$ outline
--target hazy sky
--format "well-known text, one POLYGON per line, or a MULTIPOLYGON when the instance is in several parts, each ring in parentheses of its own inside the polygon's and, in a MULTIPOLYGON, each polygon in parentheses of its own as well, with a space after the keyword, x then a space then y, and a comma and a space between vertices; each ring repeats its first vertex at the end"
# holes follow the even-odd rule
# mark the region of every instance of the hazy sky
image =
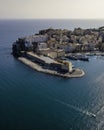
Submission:
POLYGON ((3 18, 80 18, 84 19, 89 18, 97 18, 104 19, 104 0, 0 0, 0 16, 1 20, 3 18))

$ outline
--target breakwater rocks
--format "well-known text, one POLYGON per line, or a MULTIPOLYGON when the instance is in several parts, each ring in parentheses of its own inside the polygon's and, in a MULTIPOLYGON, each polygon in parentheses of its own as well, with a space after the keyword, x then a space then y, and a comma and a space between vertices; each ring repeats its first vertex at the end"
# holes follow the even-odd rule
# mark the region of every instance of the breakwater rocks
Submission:
POLYGON ((85 73, 83 70, 76 68, 77 69, 73 69, 72 73, 64 73, 66 74, 58 73, 57 71, 41 68, 43 67, 35 63, 30 60, 28 60, 28 59, 23 57, 19 57, 18 60, 20 61, 31 68, 37 71, 52 75, 59 76, 65 78, 76 78, 81 77, 85 75, 85 73))

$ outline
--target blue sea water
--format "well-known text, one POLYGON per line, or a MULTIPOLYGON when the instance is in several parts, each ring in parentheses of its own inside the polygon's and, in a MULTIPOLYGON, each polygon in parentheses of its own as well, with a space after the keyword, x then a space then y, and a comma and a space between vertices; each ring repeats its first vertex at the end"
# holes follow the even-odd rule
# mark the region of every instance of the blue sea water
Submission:
POLYGON ((104 128, 104 69, 103 71, 104 63, 104 58, 95 56, 90 58, 90 62, 74 61, 73 64, 77 67, 82 68, 86 73, 84 77, 80 78, 66 79, 37 72, 33 70, 16 60, 11 54, 11 50, 12 44, 18 37, 30 35, 36 33, 40 30, 52 27, 53 28, 59 28, 72 30, 77 27, 88 28, 97 28, 104 25, 104 20, 44 20, 0 20, 0 130, 103 130, 104 128), (90 115, 95 113, 96 118, 90 115))

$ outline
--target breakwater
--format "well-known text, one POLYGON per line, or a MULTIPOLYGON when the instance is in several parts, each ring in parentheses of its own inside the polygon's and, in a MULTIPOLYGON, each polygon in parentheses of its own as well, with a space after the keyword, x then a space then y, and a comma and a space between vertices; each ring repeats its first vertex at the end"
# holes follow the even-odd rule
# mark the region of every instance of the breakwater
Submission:
POLYGON ((37 71, 42 72, 48 74, 54 75, 66 78, 76 78, 81 77, 85 75, 85 72, 82 70, 78 68, 74 69, 72 73, 71 74, 69 73, 64 73, 66 74, 59 73, 56 71, 42 68, 41 66, 35 63, 30 60, 28 60, 28 59, 23 57, 19 57, 18 60, 20 61, 31 68, 37 71))

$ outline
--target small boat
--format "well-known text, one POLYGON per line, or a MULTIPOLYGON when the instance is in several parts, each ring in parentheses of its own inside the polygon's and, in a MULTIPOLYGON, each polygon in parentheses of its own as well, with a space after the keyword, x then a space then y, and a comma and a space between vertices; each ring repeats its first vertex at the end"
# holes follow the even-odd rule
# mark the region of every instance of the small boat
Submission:
POLYGON ((70 55, 72 56, 67 56, 66 58, 73 60, 78 60, 76 56, 70 55))
POLYGON ((92 117, 96 118, 96 115, 92 113, 91 114, 92 117))
POLYGON ((89 58, 87 57, 80 57, 79 60, 88 61, 89 61, 89 58))
POLYGON ((87 111, 86 113, 88 116, 96 118, 96 115, 93 113, 87 111))
POLYGON ((89 61, 89 58, 87 56, 83 55, 77 55, 77 59, 80 60, 85 61, 89 61))

